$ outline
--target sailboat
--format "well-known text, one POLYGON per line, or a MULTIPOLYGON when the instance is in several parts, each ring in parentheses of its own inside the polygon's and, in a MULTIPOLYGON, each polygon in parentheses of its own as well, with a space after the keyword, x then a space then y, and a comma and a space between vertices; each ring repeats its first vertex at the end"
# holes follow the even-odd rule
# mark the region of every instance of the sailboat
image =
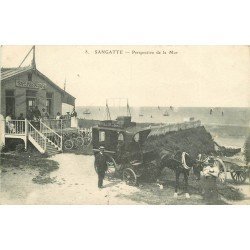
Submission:
POLYGON ((167 110, 163 113, 163 116, 169 116, 169 114, 167 110))
POLYGON ((91 113, 89 109, 85 109, 83 112, 83 114, 91 114, 91 113))

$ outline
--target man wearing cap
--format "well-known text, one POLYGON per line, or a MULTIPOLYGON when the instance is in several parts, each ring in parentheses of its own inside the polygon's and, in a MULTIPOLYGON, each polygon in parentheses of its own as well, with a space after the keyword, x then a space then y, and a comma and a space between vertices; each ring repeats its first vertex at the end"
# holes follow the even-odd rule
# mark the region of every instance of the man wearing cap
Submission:
POLYGON ((103 188, 103 180, 105 176, 105 172, 107 171, 107 166, 106 157, 104 153, 105 148, 102 146, 100 146, 99 150, 100 150, 98 154, 95 157, 95 165, 97 170, 98 178, 98 188, 103 188))
POLYGON ((217 181, 216 183, 219 173, 219 165, 218 161, 215 160, 214 157, 209 157, 209 158, 206 163, 206 165, 203 170, 202 173, 204 177, 204 199, 208 201, 209 203, 213 203, 214 201, 218 200, 217 181))

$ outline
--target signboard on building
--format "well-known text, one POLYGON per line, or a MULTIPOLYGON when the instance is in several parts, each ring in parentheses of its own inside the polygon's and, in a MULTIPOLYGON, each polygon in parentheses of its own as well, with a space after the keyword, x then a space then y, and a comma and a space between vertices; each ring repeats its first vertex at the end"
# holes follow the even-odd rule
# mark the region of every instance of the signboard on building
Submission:
POLYGON ((46 87, 46 84, 44 83, 30 81, 16 80, 16 87, 30 88, 37 89, 43 89, 43 91, 46 87))

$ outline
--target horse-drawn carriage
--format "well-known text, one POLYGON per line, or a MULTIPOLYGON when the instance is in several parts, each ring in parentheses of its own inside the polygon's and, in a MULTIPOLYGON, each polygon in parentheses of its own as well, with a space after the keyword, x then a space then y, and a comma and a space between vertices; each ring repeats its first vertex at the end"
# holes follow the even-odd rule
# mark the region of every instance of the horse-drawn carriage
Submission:
MULTIPOLYGON (((157 179, 163 168, 166 167, 173 169, 176 173, 176 186, 178 186, 179 173, 184 173, 184 178, 187 186, 188 174, 192 168, 195 176, 199 179, 200 173, 203 169, 211 155, 204 155, 199 159, 190 155, 182 150, 173 150, 168 149, 164 146, 163 148, 152 146, 148 140, 150 137, 152 128, 142 128, 131 121, 131 117, 127 116, 128 117, 118 117, 117 120, 108 120, 100 122, 100 124, 92 128, 92 142, 94 154, 98 154, 100 146, 104 146, 107 158, 108 172, 115 172, 115 174, 120 175, 126 183, 133 185, 138 184, 138 178, 152 181, 157 179)), ((219 155, 214 157, 215 161, 219 168, 219 178, 220 182, 225 183, 227 176, 227 172, 230 172, 232 178, 236 184, 244 183, 249 172, 244 163, 235 160, 231 157, 224 157, 219 155)))
POLYGON ((146 129, 138 128, 135 123, 131 122, 131 117, 119 117, 114 121, 109 120, 105 121, 102 121, 99 125, 92 128, 92 141, 94 154, 99 153, 99 146, 104 146, 105 150, 104 152, 107 158, 108 171, 115 171, 115 173, 122 176, 124 181, 128 184, 133 185, 137 185, 138 178, 142 178, 146 176, 154 177, 157 165, 156 161, 157 155, 153 150, 145 150, 143 146, 151 130, 152 129, 146 129))

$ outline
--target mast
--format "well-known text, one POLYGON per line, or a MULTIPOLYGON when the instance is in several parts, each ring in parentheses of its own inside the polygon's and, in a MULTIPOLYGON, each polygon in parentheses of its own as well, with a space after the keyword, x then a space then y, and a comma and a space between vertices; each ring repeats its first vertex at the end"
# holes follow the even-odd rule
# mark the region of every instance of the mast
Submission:
POLYGON ((35 54, 35 46, 32 46, 32 47, 26 55, 18 67, 19 68, 20 68, 27 58, 31 52, 32 50, 33 54, 32 60, 31 63, 31 67, 32 65, 33 69, 36 69, 35 54))
POLYGON ((66 91, 66 78, 65 76, 64 87, 64 91, 66 91))
POLYGON ((35 46, 32 47, 33 53, 32 64, 31 64, 34 70, 35 68, 36 70, 36 66, 35 55, 35 48, 36 50, 35 46))
POLYGON ((107 120, 111 120, 110 109, 109 111, 108 102, 106 98, 106 110, 107 120))
POLYGON ((130 106, 129 108, 128 98, 127 101, 127 116, 130 116, 131 118, 130 106))

